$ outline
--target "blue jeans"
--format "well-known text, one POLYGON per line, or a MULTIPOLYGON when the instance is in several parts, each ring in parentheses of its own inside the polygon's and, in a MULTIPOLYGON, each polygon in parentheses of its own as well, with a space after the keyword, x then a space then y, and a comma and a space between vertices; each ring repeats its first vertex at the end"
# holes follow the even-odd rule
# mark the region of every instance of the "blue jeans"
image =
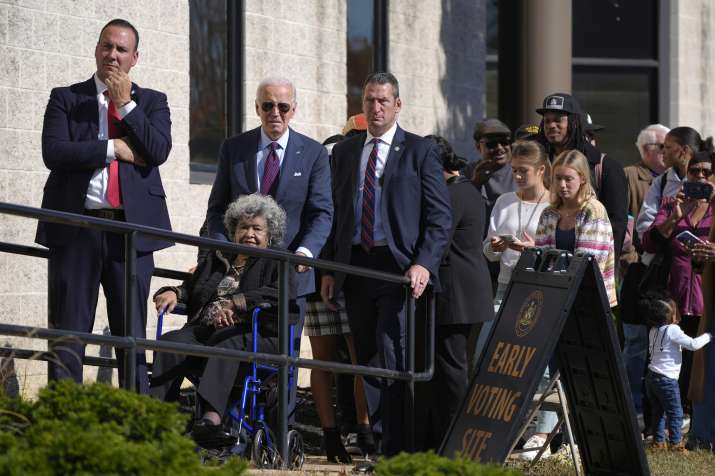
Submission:
POLYGON ((630 389, 637 414, 643 414, 643 380, 646 368, 648 343, 648 328, 644 325, 639 325, 623 323, 624 344, 623 353, 630 389))
POLYGON ((681 428, 683 416, 678 380, 669 378, 665 376, 649 370, 646 377, 646 391, 652 410, 652 421, 655 426, 655 442, 661 443, 665 441, 665 436, 666 416, 667 416, 669 435, 669 441, 672 445, 680 443, 682 437, 681 432, 681 428))

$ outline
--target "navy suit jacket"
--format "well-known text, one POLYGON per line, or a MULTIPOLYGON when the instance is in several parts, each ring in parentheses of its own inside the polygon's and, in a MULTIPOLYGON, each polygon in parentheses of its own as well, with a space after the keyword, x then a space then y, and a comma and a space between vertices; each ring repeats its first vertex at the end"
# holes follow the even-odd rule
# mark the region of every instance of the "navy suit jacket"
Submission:
MULTIPOLYGON (((326 149, 319 143, 291 129, 288 142, 281 165, 279 180, 275 199, 287 214, 287 227, 283 246, 293 252, 301 246, 310 250, 315 258, 319 255, 330 232, 333 210, 330 180, 330 168, 326 149)), ((260 141, 260 127, 225 140, 221 147, 217 172, 208 203, 207 217, 208 235, 212 238, 230 240, 222 220, 227 206, 240 196, 254 193, 258 191, 256 158, 260 141)), ((315 290, 313 270, 298 275, 298 296, 309 294, 315 290)))
MULTIPOLYGON (((42 208, 82 214, 88 186, 94 170, 106 167, 107 140, 98 140, 99 119, 97 95, 94 78, 84 82, 53 89, 45 112, 42 136, 42 158, 50 173, 44 189, 42 208)), ((136 152, 148 164, 142 167, 119 161, 120 186, 126 222, 171 230, 164 190, 158 168, 167 160, 171 147, 171 129, 170 112, 165 94, 132 84, 132 98, 137 105, 122 121, 122 125, 136 152)), ((40 222, 37 229, 36 242, 48 247, 64 246, 72 242, 80 228, 64 225, 40 222)), ((137 251, 149 252, 171 246, 170 242, 147 238, 139 234, 136 244, 137 251)))
MULTIPOLYGON (((398 125, 381 180, 382 190, 380 209, 387 243, 392 254, 403 272, 416 263, 428 269, 436 285, 439 266, 448 245, 452 221, 450 201, 436 144, 432 141, 402 130, 398 125)), ((332 231, 324 258, 348 264, 351 258, 352 241, 356 225, 355 221, 354 202, 357 198, 361 157, 366 137, 364 133, 337 143, 332 152, 333 198, 336 208, 332 231)), ((342 286, 344 275, 336 273, 336 293, 342 286)))

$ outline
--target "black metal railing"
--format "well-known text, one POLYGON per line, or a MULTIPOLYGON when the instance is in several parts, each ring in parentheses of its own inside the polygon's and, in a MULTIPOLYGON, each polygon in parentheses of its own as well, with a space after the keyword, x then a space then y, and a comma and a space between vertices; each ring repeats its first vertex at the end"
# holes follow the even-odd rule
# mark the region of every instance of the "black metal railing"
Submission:
MULTIPOLYGON (((414 396, 414 382, 431 380, 434 369, 434 296, 430 290, 427 295, 427 338, 425 348, 426 368, 418 373, 415 368, 415 302, 406 277, 314 258, 308 258, 284 251, 251 247, 224 241, 178 233, 157 228, 97 218, 90 216, 0 202, 0 213, 121 234, 125 237, 125 264, 124 329, 131 330, 134 316, 136 250, 135 243, 138 234, 160 240, 270 259, 279 261, 279 354, 257 353, 148 339, 131 336, 110 336, 64 330, 6 324, 0 324, 0 335, 28 337, 51 341, 70 338, 85 344, 110 346, 125 350, 121 363, 107 358, 85 357, 84 365, 114 366, 121 365, 124 370, 121 386, 134 391, 137 350, 161 351, 201 357, 220 357, 249 362, 256 361, 279 366, 278 393, 279 408, 277 438, 282 461, 287 461, 288 403, 289 391, 288 376, 289 366, 405 381, 409 387, 407 406, 406 432, 408 436, 407 449, 413 448, 414 396), (301 358, 291 355, 289 349, 288 290, 289 266, 304 265, 316 268, 400 284, 404 286, 407 330, 406 369, 402 371, 301 358)), ((0 242, 0 251, 47 259, 49 254, 45 248, 0 242)), ((0 348, 0 355, 13 355, 19 358, 46 357, 45 353, 32 350, 0 348)), ((154 276, 183 280, 189 274, 157 267, 154 276)), ((48 322, 53 322, 51 301, 52 293, 48 285, 48 322)))

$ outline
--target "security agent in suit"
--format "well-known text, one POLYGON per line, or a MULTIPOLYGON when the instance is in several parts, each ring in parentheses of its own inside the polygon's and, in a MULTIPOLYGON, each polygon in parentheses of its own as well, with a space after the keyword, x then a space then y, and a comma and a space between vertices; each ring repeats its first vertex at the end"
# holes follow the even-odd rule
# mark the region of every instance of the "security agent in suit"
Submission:
MULTIPOLYGON (((287 229, 283 245, 290 251, 309 257, 317 257, 322 249, 330 232, 333 210, 330 183, 330 168, 327 151, 321 144, 288 127, 297 107, 295 88, 291 82, 282 78, 270 78, 262 80, 257 89, 255 104, 256 112, 261 120, 261 126, 226 140, 221 146, 218 169, 208 202, 207 218, 208 234, 211 238, 228 240, 226 230, 223 224, 223 216, 228 205, 241 195, 259 192, 272 195, 287 214, 287 229)), ((313 270, 299 265, 298 297, 313 293, 315 289, 313 270)))
MULTIPOLYGON (((50 171, 44 190, 42 207, 57 210, 169 229, 170 223, 158 167, 166 161, 171 148, 170 113, 165 94, 132 84, 128 74, 138 59, 138 32, 129 22, 115 18, 102 29, 95 50, 97 72, 86 82, 53 89, 45 113, 42 136, 43 161, 50 171)), ((114 335, 124 335, 124 236, 90 229, 39 222, 35 241, 49 248, 49 279, 52 295, 52 325, 57 328, 87 332, 92 330, 100 282, 106 297, 110 329, 114 335)), ((148 291, 154 266, 152 252, 168 247, 171 243, 139 236, 136 241, 137 257, 137 294, 131 333, 137 337, 145 337, 148 291)), ((81 383, 84 346, 65 342, 53 346, 58 361, 49 363, 49 377, 53 379, 69 377, 81 383)), ((137 355, 137 389, 145 393, 148 388, 144 352, 137 355)))
MULTIPOLYGON (((442 292, 438 294, 436 307, 435 370, 433 380, 416 384, 416 416, 415 431, 418 451, 437 450, 467 390, 469 377, 468 372, 469 363, 468 340, 474 324, 494 319, 491 278, 481 246, 482 232, 487 220, 482 196, 467 177, 461 176, 459 172, 465 165, 465 160, 454 153, 449 143, 441 136, 426 136, 437 143, 452 208, 452 223, 448 248, 439 266, 439 279, 442 292)), ((422 305, 419 310, 420 314, 425 311, 422 305)), ((419 325, 417 330, 423 330, 424 326, 419 325)), ((417 349, 418 356, 424 353, 417 349)))
MULTIPOLYGON (((410 279, 413 296, 419 299, 431 278, 436 279, 440 262, 448 244, 451 222, 449 198, 436 146, 433 142, 401 129, 396 122, 401 103, 397 79, 391 73, 374 73, 367 78, 363 91, 363 109, 368 121, 368 131, 337 144, 333 150, 333 197, 336 209, 331 236, 325 255, 327 259, 391 273, 403 274, 410 279)), ((401 285, 341 274, 322 276, 321 295, 326 302, 331 302, 341 288, 345 290, 346 308, 357 351, 358 362, 398 370, 405 370, 406 327, 403 289, 401 285)), ((365 389, 372 423, 381 416, 382 426, 382 450, 385 455, 394 455, 406 447, 404 434, 406 385, 402 382, 365 378, 365 389)))

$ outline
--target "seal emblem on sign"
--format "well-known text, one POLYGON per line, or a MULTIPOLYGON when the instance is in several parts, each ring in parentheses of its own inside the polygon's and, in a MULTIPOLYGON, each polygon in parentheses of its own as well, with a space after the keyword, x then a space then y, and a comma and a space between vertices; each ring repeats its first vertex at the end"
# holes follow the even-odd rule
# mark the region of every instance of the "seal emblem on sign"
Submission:
POLYGON ((540 317, 542 310, 544 298, 543 291, 537 290, 530 293, 525 300, 520 309, 517 318, 515 326, 515 334, 519 337, 524 337, 534 328, 540 317))

